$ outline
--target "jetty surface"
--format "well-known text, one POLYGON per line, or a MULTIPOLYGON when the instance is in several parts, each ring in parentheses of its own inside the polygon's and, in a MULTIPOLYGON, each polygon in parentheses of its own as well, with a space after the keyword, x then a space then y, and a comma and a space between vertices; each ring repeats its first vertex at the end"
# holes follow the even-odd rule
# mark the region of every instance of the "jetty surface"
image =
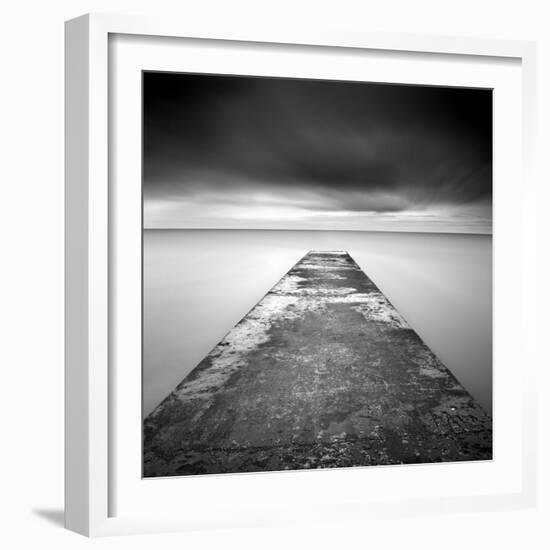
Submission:
POLYGON ((144 421, 144 477, 219 473, 492 459, 492 419, 467 392, 347 253, 343 251, 311 251, 296 264, 144 421))

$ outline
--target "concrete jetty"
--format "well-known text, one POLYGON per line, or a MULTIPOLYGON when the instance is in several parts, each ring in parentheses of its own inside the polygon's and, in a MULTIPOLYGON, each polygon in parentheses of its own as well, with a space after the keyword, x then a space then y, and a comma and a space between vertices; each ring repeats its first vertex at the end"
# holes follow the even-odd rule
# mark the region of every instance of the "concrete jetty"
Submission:
POLYGON ((144 477, 163 476, 454 461, 492 459, 492 420, 439 360, 368 277, 345 251, 311 251, 296 264, 144 421, 144 477))

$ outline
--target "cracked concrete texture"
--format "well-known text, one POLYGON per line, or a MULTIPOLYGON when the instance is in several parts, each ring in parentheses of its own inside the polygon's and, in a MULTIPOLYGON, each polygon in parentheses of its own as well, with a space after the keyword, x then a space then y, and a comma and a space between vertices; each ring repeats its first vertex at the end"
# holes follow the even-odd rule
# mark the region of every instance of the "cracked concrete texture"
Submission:
POLYGON ((311 251, 294 266, 144 421, 144 477, 370 465, 492 459, 492 420, 429 349, 374 284, 345 251, 311 251))

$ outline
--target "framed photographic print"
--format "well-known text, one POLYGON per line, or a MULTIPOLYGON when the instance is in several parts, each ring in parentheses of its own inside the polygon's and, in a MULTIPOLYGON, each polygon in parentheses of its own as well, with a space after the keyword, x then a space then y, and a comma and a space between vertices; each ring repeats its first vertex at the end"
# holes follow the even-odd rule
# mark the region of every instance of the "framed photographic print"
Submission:
POLYGON ((534 500, 533 369, 532 291, 527 277, 533 261, 532 234, 534 189, 530 179, 533 102, 533 47, 531 43, 336 32, 299 34, 266 28, 220 32, 164 20, 93 15, 66 23, 67 133, 67 325, 66 527, 87 535, 101 535, 406 514, 421 511, 497 509, 530 505, 534 500))

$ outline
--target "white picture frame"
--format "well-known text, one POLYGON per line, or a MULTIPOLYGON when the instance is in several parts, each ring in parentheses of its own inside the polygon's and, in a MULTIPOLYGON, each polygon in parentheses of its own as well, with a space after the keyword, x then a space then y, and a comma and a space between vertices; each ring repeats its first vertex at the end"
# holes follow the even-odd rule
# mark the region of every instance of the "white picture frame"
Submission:
MULTIPOLYGON (((173 531, 243 525, 281 524, 296 521, 359 519, 367 516, 383 516, 528 507, 535 503, 535 348, 534 343, 535 293, 528 276, 534 273, 535 187, 532 177, 534 127, 535 51, 534 43, 483 39, 440 37, 337 30, 289 30, 266 27, 231 29, 202 27, 189 21, 114 15, 86 15, 66 22, 66 467, 65 517, 67 529, 89 536, 173 531), (507 463, 505 453, 497 451, 492 469, 501 466, 497 475, 515 482, 490 491, 468 489, 443 495, 421 490, 425 471, 433 484, 454 475, 453 471, 427 465, 415 471, 411 492, 386 499, 367 499, 345 487, 362 486, 364 469, 350 469, 327 482, 328 500, 296 499, 287 491, 299 492, 312 484, 314 472, 266 473, 258 477, 227 475, 192 480, 195 492, 206 486, 208 491, 243 491, 243 495, 254 495, 252 484, 269 491, 276 485, 285 489, 283 496, 253 502, 224 502, 210 514, 205 514, 198 505, 195 515, 184 509, 168 515, 161 508, 156 514, 145 507, 121 513, 113 504, 113 488, 130 491, 129 484, 120 484, 114 449, 127 444, 119 437, 121 425, 130 421, 123 415, 114 420, 121 383, 113 373, 116 343, 110 330, 113 320, 113 239, 125 239, 116 229, 121 210, 114 200, 110 182, 115 175, 109 150, 113 129, 112 97, 113 74, 119 67, 110 60, 109 41, 114 36, 130 37, 139 42, 143 37, 203 40, 222 50, 234 45, 260 46, 266 51, 284 46, 289 51, 324 51, 383 52, 399 55, 405 64, 408 56, 421 55, 443 66, 459 59, 490 65, 514 64, 519 93, 509 98, 520 114, 516 126, 520 133, 507 146, 518 167, 515 195, 503 193, 495 206, 496 273, 511 262, 518 264, 513 273, 519 278, 513 312, 517 313, 517 325, 513 331, 500 330, 500 350, 495 348, 495 361, 521 360, 520 382, 499 397, 498 370, 495 397, 498 406, 510 408, 519 425, 507 439, 506 422, 501 423, 502 448, 516 457, 507 463), (512 200, 523 207, 518 229, 516 210, 511 211, 512 200), (287 507, 283 498, 296 502, 287 507), (335 484, 345 486, 341 491, 334 489, 335 484), (499 251, 509 250, 509 258, 499 251)), ((390 483, 401 471, 399 467, 378 469, 371 482, 390 483)), ((495 294, 495 315, 502 311, 499 292, 495 294)), ((147 56, 147 43, 136 50, 138 55, 147 56)), ((496 169, 495 186, 499 185, 499 175, 510 177, 496 169)), ((497 145, 500 139, 498 124, 494 132, 497 145)), ((159 494, 154 491, 143 498, 157 498, 159 494)), ((159 480, 166 488, 173 480, 159 480)), ((126 500, 142 498, 129 493, 126 500)), ((484 476, 483 469, 474 475, 484 476)))

